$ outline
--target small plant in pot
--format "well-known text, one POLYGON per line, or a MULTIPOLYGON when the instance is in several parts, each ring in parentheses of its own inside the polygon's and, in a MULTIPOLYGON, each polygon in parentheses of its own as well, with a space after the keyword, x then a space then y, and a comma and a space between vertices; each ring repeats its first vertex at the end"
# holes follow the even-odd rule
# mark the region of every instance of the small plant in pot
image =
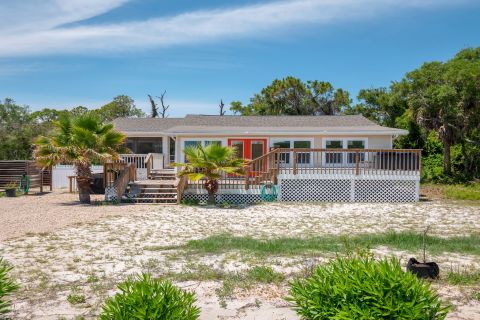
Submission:
POLYGON ((434 279, 438 278, 439 274, 439 267, 437 263, 433 262, 426 262, 426 239, 428 231, 430 227, 429 225, 425 230, 423 234, 423 262, 419 262, 416 258, 410 258, 407 264, 406 269, 416 275, 420 278, 427 278, 434 279))
POLYGON ((5 185, 5 192, 7 197, 15 197, 16 195, 17 188, 17 184, 16 183, 12 181, 5 185))

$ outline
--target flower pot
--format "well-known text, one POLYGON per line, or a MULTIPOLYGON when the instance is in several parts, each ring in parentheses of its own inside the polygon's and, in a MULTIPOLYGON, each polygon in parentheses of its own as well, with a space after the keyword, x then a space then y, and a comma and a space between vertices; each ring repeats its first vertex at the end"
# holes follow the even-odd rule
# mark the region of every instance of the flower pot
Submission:
POLYGON ((439 274, 439 266, 434 262, 430 262, 422 263, 418 261, 414 258, 410 258, 407 265, 406 269, 416 275, 420 278, 427 278, 434 279, 438 278, 439 274))
POLYGON ((5 192, 7 197, 16 197, 16 188, 9 188, 11 189, 6 189, 5 192))

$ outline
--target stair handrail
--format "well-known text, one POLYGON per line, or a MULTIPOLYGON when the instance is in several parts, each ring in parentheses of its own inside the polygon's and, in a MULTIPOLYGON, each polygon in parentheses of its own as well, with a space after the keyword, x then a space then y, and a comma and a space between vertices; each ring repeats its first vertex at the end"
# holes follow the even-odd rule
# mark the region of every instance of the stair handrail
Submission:
POLYGON ((125 191, 129 183, 136 180, 136 165, 131 163, 130 163, 125 166, 125 167, 121 173, 115 181, 114 181, 113 185, 118 201, 125 193, 125 191))
POLYGON ((176 187, 177 197, 177 204, 180 204, 181 202, 182 195, 187 185, 188 181, 188 177, 186 176, 182 176, 177 178, 175 183, 176 187))
POLYGON ((150 174, 153 167, 153 155, 152 153, 148 153, 146 158, 145 159, 145 164, 147 171, 147 178, 150 177, 150 174))
POLYGON ((278 159, 277 155, 280 149, 276 148, 271 150, 265 154, 261 156, 246 162, 245 169, 245 189, 248 189, 250 184, 250 179, 253 175, 254 181, 258 183, 261 181, 266 181, 268 178, 271 182, 275 183, 277 178, 278 169, 275 163, 278 159))

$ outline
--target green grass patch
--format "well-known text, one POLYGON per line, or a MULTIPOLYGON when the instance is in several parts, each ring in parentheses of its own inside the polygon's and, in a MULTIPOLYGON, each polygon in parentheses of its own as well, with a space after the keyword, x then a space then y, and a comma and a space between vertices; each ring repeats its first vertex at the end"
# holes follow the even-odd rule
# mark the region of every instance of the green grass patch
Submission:
POLYGON ((470 201, 480 200, 480 183, 470 183, 466 184, 421 184, 421 193, 432 199, 438 198, 442 199, 457 200, 472 200, 470 201))
POLYGON ((72 293, 67 296, 67 300, 70 304, 75 305, 83 303, 85 303, 86 299, 84 295, 82 294, 72 293))
POLYGON ((475 285, 480 284, 480 272, 478 269, 477 271, 469 273, 470 272, 448 272, 446 278, 449 284, 456 285, 475 285))
POLYGON ((480 183, 475 183, 467 185, 450 185, 445 187, 444 195, 448 199, 461 200, 480 200, 480 183))
POLYGON ((220 270, 215 269, 207 265, 201 264, 187 264, 181 272, 177 273, 168 273, 163 277, 177 281, 212 281, 223 280, 226 274, 220 270))
POLYGON ((476 300, 480 301, 480 291, 476 291, 472 294, 472 298, 476 300))
POLYGON ((273 283, 278 284, 284 281, 285 277, 282 273, 276 272, 269 266, 256 266, 246 271, 246 278, 251 281, 259 283, 273 283))
POLYGON ((179 273, 168 273, 162 276, 162 278, 178 281, 221 281, 222 283, 220 287, 215 290, 215 292, 218 297, 222 307, 226 307, 228 299, 233 295, 236 288, 243 289, 249 289, 260 283, 269 284, 274 284, 278 285, 284 281, 285 277, 282 273, 276 272, 269 266, 256 266, 240 272, 225 272, 203 264, 189 264, 179 273))
MULTIPOLYGON (((367 234, 350 237, 340 236, 328 236, 304 238, 291 238, 257 239, 248 236, 242 237, 235 236, 228 234, 223 234, 211 236, 204 239, 190 241, 185 245, 177 248, 182 248, 199 253, 210 254, 217 254, 235 250, 251 253, 258 255, 292 256, 314 254, 322 252, 342 252, 346 249, 356 246, 371 248, 381 246, 385 246, 394 249, 416 252, 420 251, 422 246, 423 235, 409 232, 391 232, 382 234, 367 234)), ((477 255, 480 255, 480 235, 472 235, 465 237, 461 237, 443 238, 431 236, 427 236, 427 250, 429 254, 439 254, 443 252, 450 252, 477 255)))

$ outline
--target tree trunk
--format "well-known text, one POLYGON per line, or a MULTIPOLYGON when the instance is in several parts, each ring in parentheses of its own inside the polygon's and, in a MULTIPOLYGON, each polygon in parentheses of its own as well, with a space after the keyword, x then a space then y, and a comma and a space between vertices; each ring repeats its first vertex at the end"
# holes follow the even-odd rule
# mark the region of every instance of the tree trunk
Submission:
POLYGON ((209 179, 205 182, 204 186, 208 193, 208 204, 211 205, 215 205, 215 195, 218 190, 218 181, 214 179, 209 179))
POLYGON ((452 174, 451 173, 451 144, 449 140, 445 138, 444 143, 444 152, 443 156, 444 160, 444 173, 448 175, 452 174))
POLYGON ((79 193, 79 199, 81 203, 89 204, 91 203, 90 196, 91 191, 90 184, 92 177, 92 173, 90 168, 90 164, 86 165, 76 165, 77 177, 77 181, 79 193))

